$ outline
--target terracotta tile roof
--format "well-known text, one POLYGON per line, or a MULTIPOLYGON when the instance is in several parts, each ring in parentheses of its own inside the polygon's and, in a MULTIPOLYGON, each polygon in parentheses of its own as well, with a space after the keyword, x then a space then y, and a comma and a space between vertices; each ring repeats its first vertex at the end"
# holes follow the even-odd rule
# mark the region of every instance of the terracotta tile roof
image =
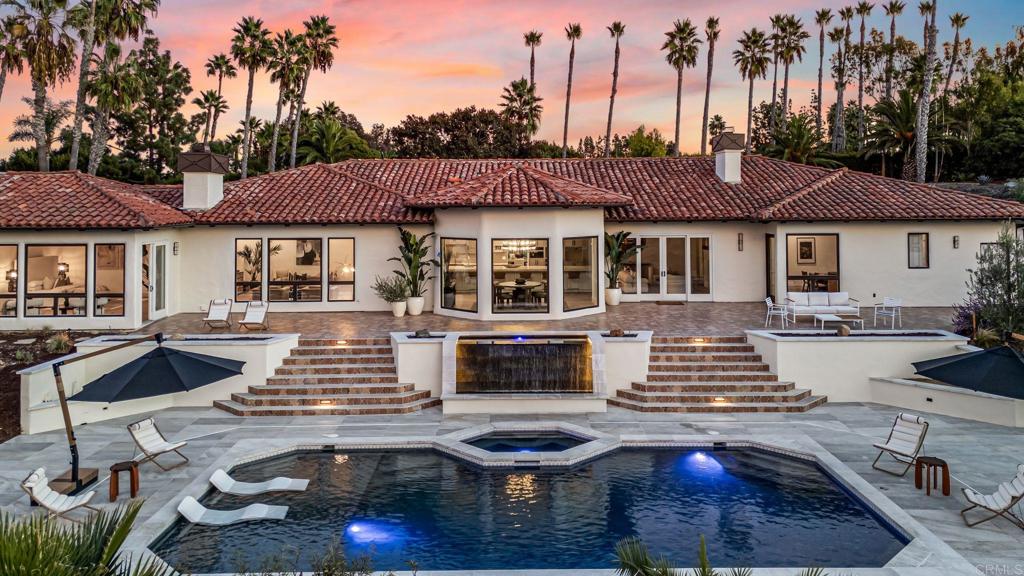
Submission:
POLYGON ((191 223, 191 218, 182 212, 142 192, 137 186, 75 172, 9 172, 0 174, 0 228, 74 229, 133 229, 185 225, 191 223))
POLYGON ((180 209, 183 205, 183 188, 182 184, 147 184, 137 186, 138 190, 153 197, 162 202, 176 208, 180 209))
POLYGON ((457 176, 449 177, 448 186, 434 191, 426 191, 410 197, 405 203, 410 206, 429 207, 489 206, 494 207, 554 206, 565 207, 594 207, 631 205, 633 200, 630 196, 613 192, 564 177, 555 175, 521 162, 502 165, 487 173, 465 180, 457 176))
POLYGON ((389 224, 428 223, 432 221, 432 212, 405 207, 401 196, 388 188, 348 173, 343 164, 331 165, 316 164, 233 182, 225 183, 225 198, 213 209, 195 213, 195 222, 202 224, 309 224, 376 223, 389 224))

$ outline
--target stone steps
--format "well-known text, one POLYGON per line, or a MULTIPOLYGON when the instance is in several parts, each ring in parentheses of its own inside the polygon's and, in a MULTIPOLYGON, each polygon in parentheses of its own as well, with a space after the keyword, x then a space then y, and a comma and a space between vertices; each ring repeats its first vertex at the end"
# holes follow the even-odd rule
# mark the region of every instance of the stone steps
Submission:
POLYGON ((665 353, 651 354, 650 359, 651 363, 674 362, 761 362, 762 359, 760 355, 753 353, 709 352, 680 352, 678 353, 665 353))
POLYGON ((299 339, 299 347, 336 347, 359 346, 377 346, 381 347, 385 346, 390 349, 391 345, 391 341, 389 337, 380 337, 364 338, 357 337, 353 338, 323 339, 299 339))
POLYGON ((795 389, 795 384, 791 382, 692 382, 682 383, 657 382, 634 382, 631 389, 642 392, 713 392, 717 393, 740 392, 783 392, 795 389))
POLYGON ((777 403, 799 401, 811 395, 810 389, 796 389, 780 392, 742 391, 726 391, 714 393, 700 392, 654 392, 631 389, 629 390, 620 390, 617 397, 647 403, 669 403, 684 404, 725 402, 737 404, 762 402, 777 403))
POLYGON ((351 405, 406 404, 416 401, 429 398, 429 391, 415 391, 385 394, 339 394, 335 395, 319 394, 311 394, 275 395, 271 396, 247 393, 240 393, 232 394, 231 401, 247 406, 314 406, 331 405, 340 406, 351 405))
POLYGON ((313 395, 318 394, 329 395, 352 394, 394 394, 412 391, 414 388, 414 384, 390 383, 352 383, 350 384, 327 384, 319 385, 297 384, 249 386, 249 394, 273 396, 278 395, 299 395, 306 394, 313 395))
POLYGON ((730 343, 722 344, 658 344, 652 342, 651 349, 651 354, 699 353, 755 353, 754 346, 747 344, 734 344, 730 343))
POLYGON ((319 355, 295 355, 287 357, 283 359, 283 365, 309 365, 342 364, 384 364, 393 366, 394 358, 392 354, 365 354, 329 355, 321 354, 319 355))
POLYGON ((275 375, 283 376, 292 375, 326 375, 349 374, 395 374, 395 368, 394 364, 360 363, 358 364, 321 364, 299 365, 282 365, 275 370, 275 375))
POLYGON ((650 361, 649 366, 649 372, 766 372, 770 369, 767 364, 759 362, 660 362, 650 361))
POLYGON ((652 382, 700 382, 705 381, 728 382, 772 382, 777 381, 777 376, 770 372, 762 372, 692 371, 648 371, 647 381, 652 382))
POLYGON ((663 344, 746 344, 746 336, 660 336, 656 335, 652 337, 652 344, 658 345, 663 344))
POLYGON ((796 402, 755 402, 734 404, 730 403, 693 403, 689 404, 675 403, 655 403, 639 402, 619 397, 609 398, 608 403, 610 405, 642 412, 712 413, 788 412, 786 413, 803 412, 826 403, 826 397, 813 395, 796 402))
POLYGON ((306 406, 246 406, 232 400, 220 401, 215 401, 214 406, 237 416, 335 416, 358 415, 405 414, 440 405, 441 398, 428 398, 403 404, 369 404, 340 406, 328 405, 306 406))
POLYGON ((391 354, 392 350, 390 345, 343 345, 341 346, 299 346, 291 350, 292 356, 322 356, 326 355, 335 356, 353 356, 391 354))

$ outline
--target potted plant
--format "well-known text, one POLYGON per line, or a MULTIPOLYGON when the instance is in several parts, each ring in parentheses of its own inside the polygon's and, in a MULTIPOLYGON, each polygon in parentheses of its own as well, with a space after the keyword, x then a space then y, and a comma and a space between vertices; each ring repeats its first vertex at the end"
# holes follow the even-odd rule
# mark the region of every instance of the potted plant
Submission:
POLYGON ((378 297, 391 304, 393 315, 396 317, 401 317, 405 315, 407 306, 406 300, 407 294, 407 286, 405 280, 400 277, 394 276, 384 278, 377 276, 372 288, 378 297))
POLYGON ((413 316, 421 314, 424 306, 424 296, 428 284, 434 277, 430 272, 430 266, 439 266, 438 260, 430 257, 431 247, 427 245, 427 241, 434 236, 434 232, 419 236, 403 228, 399 227, 401 242, 399 248, 401 256, 388 259, 402 264, 402 270, 396 270, 395 274, 400 278, 405 281, 408 292, 408 313, 413 316))
POLYGON ((637 249, 635 242, 626 245, 631 233, 626 231, 620 231, 613 234, 605 233, 606 276, 608 281, 608 286, 605 291, 605 305, 614 306, 620 303, 622 291, 619 282, 619 276, 622 271, 624 262, 635 257, 637 249))

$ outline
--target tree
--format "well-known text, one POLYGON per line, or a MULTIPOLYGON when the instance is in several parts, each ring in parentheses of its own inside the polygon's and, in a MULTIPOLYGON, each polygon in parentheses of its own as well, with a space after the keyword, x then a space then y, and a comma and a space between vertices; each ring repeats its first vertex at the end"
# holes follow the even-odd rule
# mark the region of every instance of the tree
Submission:
POLYGON ((199 96, 193 99, 191 102, 205 112, 205 126, 203 134, 203 141, 204 145, 209 145, 210 140, 215 139, 216 125, 216 120, 219 115, 228 109, 226 100, 215 91, 217 90, 209 89, 201 92, 199 96))
POLYGON ((830 9, 821 9, 816 12, 815 19, 815 24, 819 26, 819 58, 817 90, 816 113, 816 128, 820 138, 823 133, 822 128, 823 86, 823 69, 825 54, 825 47, 826 29, 833 17, 830 9))
POLYGON ((207 76, 216 76, 217 80, 217 85, 216 94, 219 100, 224 101, 224 105, 223 110, 219 109, 214 110, 211 126, 210 135, 210 140, 215 139, 216 127, 221 113, 227 110, 227 106, 226 102, 223 98, 223 78, 233 78, 237 76, 237 69, 226 54, 221 53, 213 56, 208 59, 205 64, 205 68, 207 76))
POLYGON ((103 57, 94 57, 96 69, 91 71, 88 78, 88 95, 95 99, 96 107, 92 125, 92 139, 89 157, 88 173, 95 175, 109 138, 109 120, 112 112, 123 112, 129 110, 136 101, 141 98, 143 86, 133 63, 122 59, 119 45, 109 41, 105 47, 103 57))
POLYGON ((2 96, 7 77, 9 72, 20 73, 23 71, 24 54, 18 40, 15 29, 16 23, 15 19, 11 17, 5 17, 0 23, 0 100, 2 100, 2 96))
POLYGON ((542 99, 536 96, 534 85, 528 83, 524 77, 519 80, 513 81, 503 91, 500 107, 502 117, 517 127, 519 136, 519 143, 522 148, 526 148, 530 139, 538 130, 543 107, 540 103, 542 99))
MULTIPOLYGON (((930 72, 934 69, 936 56, 936 40, 937 28, 935 23, 937 8, 937 0, 933 0, 930 4, 930 12, 925 15, 926 26, 925 45, 925 62, 922 86, 918 101, 917 120, 917 127, 918 143, 928 143, 928 135, 931 93, 933 74, 930 72)), ((917 145, 915 151, 915 163, 916 181, 925 182, 927 163, 927 145, 917 145)))
POLYGON ((62 0, 4 0, 4 4, 11 6, 14 10, 12 29, 19 42, 29 68, 33 92, 34 122, 33 131, 35 142, 38 171, 49 171, 49 150, 46 140, 44 120, 48 89, 59 81, 68 80, 74 70, 75 42, 68 30, 66 3, 62 0))
POLYGON ((612 127, 613 111, 617 89, 620 53, 620 39, 625 30, 625 26, 621 22, 617 21, 606 27, 611 36, 615 41, 614 61, 610 99, 604 147, 604 156, 609 158, 610 152, 611 128, 612 127))
POLYGON ((298 148, 298 154, 303 165, 315 163, 325 163, 330 164, 353 158, 374 158, 378 156, 366 142, 351 130, 345 127, 335 118, 326 118, 322 120, 314 120, 304 136, 298 148))
POLYGON ((582 29, 579 23, 569 23, 565 29, 566 38, 570 41, 571 47, 570 49, 569 60, 565 109, 564 117, 562 151, 562 157, 566 158, 568 149, 567 142, 569 114, 572 88, 573 70, 575 55, 575 46, 576 40, 580 39, 582 35, 582 29))
POLYGON ((865 131, 863 98, 864 94, 866 59, 865 45, 866 23, 866 18, 870 15, 874 5, 866 1, 862 0, 856 5, 856 14, 860 16, 859 41, 858 76, 858 98, 857 102, 858 116, 858 147, 863 147, 864 135, 865 131))
POLYGON ((721 115, 716 114, 710 119, 708 132, 711 137, 717 136, 723 133, 727 127, 725 121, 721 115))
POLYGON ((325 15, 315 16, 304 22, 305 57, 304 61, 306 65, 304 69, 298 95, 294 101, 296 110, 292 126, 291 148, 289 166, 294 168, 303 105, 311 74, 314 69, 325 73, 333 65, 334 51, 339 46, 339 41, 336 35, 336 28, 325 15))
POLYGON ((735 65, 739 67, 742 78, 749 82, 746 131, 747 137, 745 149, 748 153, 750 151, 752 136, 753 96, 754 80, 758 78, 766 78, 769 62, 768 53, 771 48, 771 44, 765 33, 755 28, 748 31, 744 31, 739 41, 740 48, 733 52, 733 60, 735 65))
POLYGON ((886 63, 884 81, 884 98, 888 100, 892 98, 893 88, 892 84, 894 69, 894 57, 896 50, 896 18, 902 14, 905 8, 905 3, 900 0, 889 0, 883 7, 886 14, 890 19, 889 41, 886 52, 886 63))
POLYGON ((817 136, 813 119, 809 114, 796 114, 791 117, 772 134, 772 144, 764 151, 767 156, 795 163, 834 167, 841 166, 838 162, 826 157, 826 152, 817 136))
POLYGON ((1012 229, 1008 224, 1001 232, 996 243, 985 245, 977 255, 977 263, 975 268, 969 271, 967 301, 979 310, 979 320, 983 325, 999 332, 1004 338, 1010 333, 1024 332, 1024 241, 1015 237, 1012 229))
POLYGON ((272 137, 269 149, 267 166, 268 172, 274 172, 276 168, 278 142, 280 134, 281 118, 283 107, 285 100, 293 98, 300 79, 300 72, 306 67, 307 52, 304 36, 285 29, 284 33, 278 33, 274 40, 272 54, 267 68, 271 71, 271 81, 278 82, 278 95, 272 132, 272 137))
POLYGON ((705 29, 705 34, 708 44, 707 69, 704 104, 701 138, 701 155, 706 154, 706 149, 708 133, 710 97, 712 73, 713 73, 714 49, 721 32, 719 25, 719 19, 716 17, 709 17, 706 22, 705 29))
POLYGON ((778 74, 778 63, 782 46, 782 30, 787 16, 779 13, 770 18, 772 32, 770 36, 772 55, 773 78, 772 89, 770 125, 769 130, 774 132, 776 120, 777 86, 778 74))
POLYGON ((882 156, 883 176, 885 169, 885 158, 889 155, 900 157, 904 179, 910 179, 906 171, 913 167, 911 155, 914 149, 916 122, 916 109, 913 93, 908 89, 898 91, 896 99, 888 99, 880 101, 871 110, 872 121, 870 130, 866 136, 865 157, 876 155, 882 156))
POLYGON ((805 51, 804 42, 811 36, 804 29, 801 20, 792 15, 787 15, 784 20, 781 31, 782 39, 780 58, 784 66, 784 75, 781 110, 783 122, 785 122, 788 114, 789 104, 789 80, 790 68, 794 61, 801 61, 805 51))
POLYGON ((954 30, 954 38, 948 70, 943 88, 942 95, 945 96, 949 89, 954 72, 955 67, 959 58, 962 45, 960 35, 961 30, 966 24, 970 17, 960 12, 956 12, 949 17, 951 25, 954 30))
POLYGON ((626 148, 630 157, 664 157, 667 153, 667 143, 661 134, 656 128, 647 133, 644 125, 640 125, 637 129, 629 134, 626 140, 626 148))
POLYGON ((541 45, 543 33, 536 30, 532 30, 524 34, 524 44, 530 48, 530 85, 535 87, 535 48, 541 45))
POLYGON ((683 84, 683 69, 695 66, 701 41, 697 36, 696 29, 688 18, 682 21, 676 20, 673 25, 673 29, 665 33, 667 38, 661 48, 666 54, 666 61, 676 70, 677 80, 674 143, 674 156, 680 156, 680 149, 681 99, 683 84))
POLYGON ((255 74, 259 70, 266 67, 270 57, 271 49, 271 42, 269 38, 269 31, 265 28, 261 19, 248 16, 243 18, 233 30, 235 34, 232 40, 230 49, 232 57, 237 63, 239 67, 248 71, 248 85, 243 123, 243 140, 241 172, 241 179, 247 178, 251 138, 250 123, 255 74))
MULTIPOLYGON (((48 98, 44 108, 44 126, 46 145, 48 149, 52 149, 54 143, 58 142, 63 125, 71 116, 71 100, 65 100, 56 102, 48 98)), ((20 115, 15 118, 13 124, 13 129, 8 136, 8 142, 34 142, 35 112, 33 99, 25 97, 21 100, 32 109, 32 113, 28 115, 20 115)))
POLYGON ((833 153, 844 151, 846 147, 845 138, 845 115, 843 110, 845 85, 845 64, 847 56, 844 47, 846 36, 843 27, 834 27, 828 34, 828 38, 836 47, 833 70, 836 92, 836 104, 834 108, 834 115, 831 119, 832 127, 832 141, 831 148, 833 153))

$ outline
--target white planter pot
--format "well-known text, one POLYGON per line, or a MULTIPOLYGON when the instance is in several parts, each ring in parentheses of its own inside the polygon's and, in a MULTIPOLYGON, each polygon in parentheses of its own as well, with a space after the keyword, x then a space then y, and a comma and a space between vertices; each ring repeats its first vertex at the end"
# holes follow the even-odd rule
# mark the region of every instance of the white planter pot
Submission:
POLYGON ((403 317, 406 313, 407 305, 406 301, 392 302, 391 306, 394 317, 403 317))
POLYGON ((409 315, 413 316, 417 316, 421 314, 423 310, 425 301, 424 297, 409 297, 407 300, 408 307, 408 311, 409 315))
POLYGON ((605 302, 607 306, 616 306, 620 304, 622 292, 621 288, 605 288, 605 302))

